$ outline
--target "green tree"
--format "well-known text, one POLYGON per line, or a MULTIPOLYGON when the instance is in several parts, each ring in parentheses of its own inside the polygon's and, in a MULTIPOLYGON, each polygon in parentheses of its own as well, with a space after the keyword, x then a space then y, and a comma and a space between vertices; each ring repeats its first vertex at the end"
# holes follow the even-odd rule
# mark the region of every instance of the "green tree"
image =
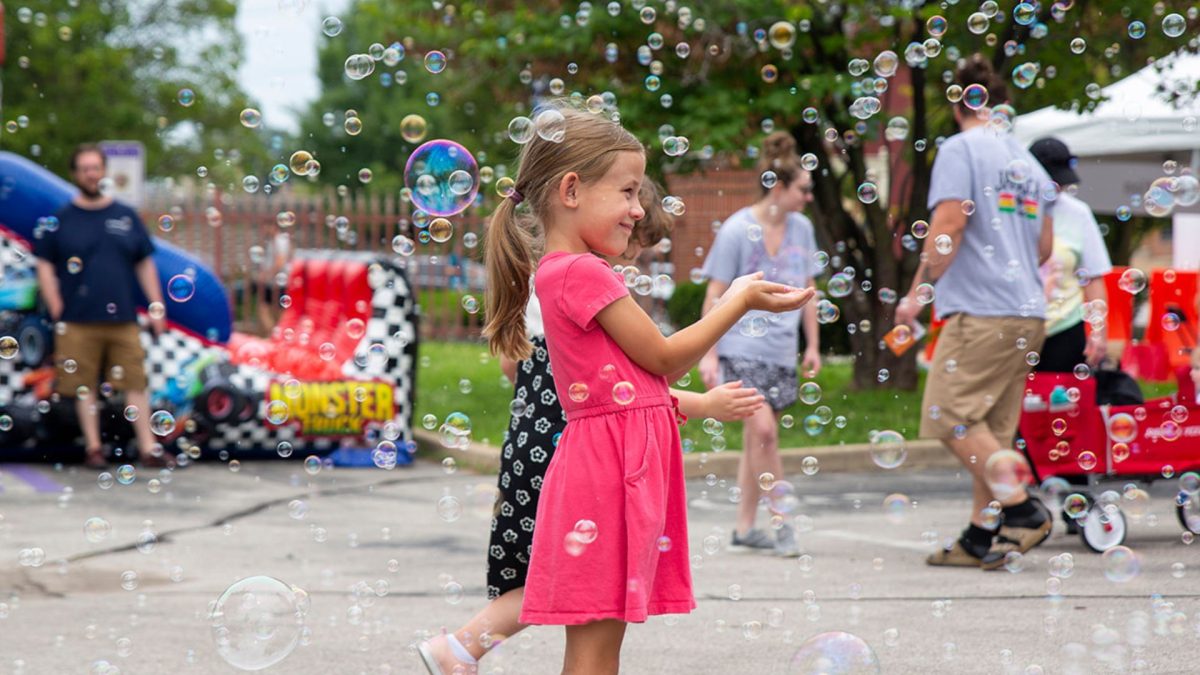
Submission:
POLYGON ((1181 37, 1169 37, 1161 28, 1165 6, 1139 8, 1112 0, 1014 3, 823 1, 803 4, 768 0, 711 2, 513 3, 463 2, 457 5, 359 0, 343 17, 346 30, 320 47, 322 95, 305 118, 304 131, 332 177, 352 187, 359 167, 374 168, 378 188, 397 188, 408 148, 398 132, 401 117, 416 113, 428 120, 431 137, 454 137, 476 150, 482 163, 510 161, 516 150, 503 133, 512 116, 526 114, 544 96, 601 94, 651 149, 649 169, 653 174, 751 165, 765 124, 792 131, 802 151, 817 156, 815 222, 833 269, 854 268, 857 288, 838 302, 856 358, 856 386, 875 387, 884 368, 892 373, 885 386, 915 386, 914 352, 898 360, 878 345, 895 309, 882 289, 904 293, 917 263, 916 241, 904 238, 912 221, 929 217, 925 202, 936 141, 955 132, 947 88, 958 58, 979 51, 1008 79, 1012 105, 1024 112, 1052 104, 1085 111, 1097 104, 1096 90, 1175 50, 1195 48, 1196 11, 1189 11, 1181 37), (406 58, 395 68, 378 67, 374 76, 352 82, 343 72, 344 60, 374 43, 402 45, 406 58), (367 130, 351 138, 340 127, 347 108, 358 110, 367 130), (447 54, 449 66, 434 75, 422 68, 421 57, 434 49, 447 54), (664 154, 664 140, 671 136, 687 136, 692 150, 680 157, 664 154), (857 199, 858 187, 866 183, 892 186, 878 201, 857 199), (1144 36, 1131 38, 1131 22, 1145 22, 1144 36), (425 101, 431 91, 440 95, 436 107, 425 101), (851 66, 852 59, 865 59, 865 70, 851 66), (888 163, 880 164, 880 148, 887 148, 888 163))
POLYGON ((0 142, 5 149, 27 155, 59 174, 66 174, 68 156, 76 144, 104 139, 140 140, 147 148, 147 177, 195 175, 199 165, 209 168, 208 180, 223 186, 241 178, 240 159, 259 171, 266 171, 268 155, 258 133, 239 124, 239 112, 251 104, 234 79, 241 56, 241 40, 234 26, 236 3, 231 0, 152 0, 81 2, 77 0, 44 0, 5 3, 7 58, 3 71, 3 115, 6 125, 0 142), (180 91, 190 88, 195 99, 185 107, 180 91))

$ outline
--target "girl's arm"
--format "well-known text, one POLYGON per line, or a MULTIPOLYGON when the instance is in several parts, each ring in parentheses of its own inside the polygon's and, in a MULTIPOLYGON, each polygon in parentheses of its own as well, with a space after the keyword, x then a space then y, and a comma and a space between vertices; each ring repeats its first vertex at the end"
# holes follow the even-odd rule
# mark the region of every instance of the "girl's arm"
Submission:
POLYGON ((506 356, 502 355, 499 357, 501 372, 508 378, 509 382, 515 384, 516 380, 516 376, 517 362, 506 356))
POLYGON ((723 422, 745 419, 754 413, 765 402, 765 397, 753 388, 741 386, 741 381, 734 381, 715 387, 702 394, 686 390, 670 389, 671 394, 678 399, 680 411, 689 418, 696 419, 713 418, 723 422))
POLYGON ((755 280, 747 283, 732 297, 721 303, 699 321, 667 337, 663 336, 654 321, 627 295, 609 304, 596 315, 596 320, 633 362, 656 375, 669 376, 686 372, 749 310, 754 309, 776 312, 792 311, 805 305, 813 297, 814 289, 797 289, 777 283, 755 280))
MULTIPOLYGON (((802 314, 802 328, 806 343, 806 348, 802 358, 801 374, 808 378, 815 378, 821 369, 819 325, 816 308, 806 308, 802 314)), ((810 277, 808 281, 809 286, 815 286, 815 280, 810 277)))

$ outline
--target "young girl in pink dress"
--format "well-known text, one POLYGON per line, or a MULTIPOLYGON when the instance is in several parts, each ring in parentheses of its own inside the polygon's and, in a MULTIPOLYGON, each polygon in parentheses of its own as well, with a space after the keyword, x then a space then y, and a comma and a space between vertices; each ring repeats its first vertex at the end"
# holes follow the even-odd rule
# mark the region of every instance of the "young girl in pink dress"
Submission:
POLYGON ((562 107, 566 130, 559 142, 536 137, 523 148, 513 191, 494 213, 484 245, 488 275, 486 336, 494 353, 516 359, 527 358, 530 349, 523 320, 534 264, 531 227, 544 229, 545 254, 537 264, 535 279, 555 385, 568 421, 543 483, 520 622, 568 627, 563 673, 617 673, 626 622, 644 622, 649 615, 689 612, 694 607, 687 546, 686 499, 676 407, 666 384, 684 373, 748 310, 789 311, 803 306, 814 293, 749 277, 736 280, 720 305, 695 324, 666 338, 630 296, 621 277, 597 255, 616 256, 626 249, 635 222, 645 216, 637 195, 645 173, 643 146, 618 124, 598 115, 562 107))

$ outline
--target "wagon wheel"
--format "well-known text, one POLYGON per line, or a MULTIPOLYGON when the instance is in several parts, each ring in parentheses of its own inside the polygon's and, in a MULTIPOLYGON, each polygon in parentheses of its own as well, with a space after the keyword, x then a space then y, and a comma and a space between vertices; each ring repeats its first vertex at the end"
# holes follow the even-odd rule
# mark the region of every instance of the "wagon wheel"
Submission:
POLYGON ((1188 531, 1194 534, 1200 534, 1200 495, 1181 491, 1177 496, 1176 500, 1177 508, 1177 515, 1180 523, 1184 530, 1188 531))
POLYGON ((1095 504, 1080 521, 1080 534, 1086 546, 1094 552, 1101 553, 1124 542, 1127 532, 1127 524, 1123 513, 1116 508, 1105 509, 1095 504))

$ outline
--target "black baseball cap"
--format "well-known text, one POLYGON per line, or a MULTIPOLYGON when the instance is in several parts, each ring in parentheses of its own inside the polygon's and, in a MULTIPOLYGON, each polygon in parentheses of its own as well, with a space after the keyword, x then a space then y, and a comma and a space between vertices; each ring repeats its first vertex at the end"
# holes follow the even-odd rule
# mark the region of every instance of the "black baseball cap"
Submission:
POLYGON ((1078 158, 1072 154, 1066 144, 1053 136, 1035 141, 1028 150, 1040 163, 1056 183, 1061 186, 1065 186, 1079 183, 1080 179, 1074 168, 1078 158))

